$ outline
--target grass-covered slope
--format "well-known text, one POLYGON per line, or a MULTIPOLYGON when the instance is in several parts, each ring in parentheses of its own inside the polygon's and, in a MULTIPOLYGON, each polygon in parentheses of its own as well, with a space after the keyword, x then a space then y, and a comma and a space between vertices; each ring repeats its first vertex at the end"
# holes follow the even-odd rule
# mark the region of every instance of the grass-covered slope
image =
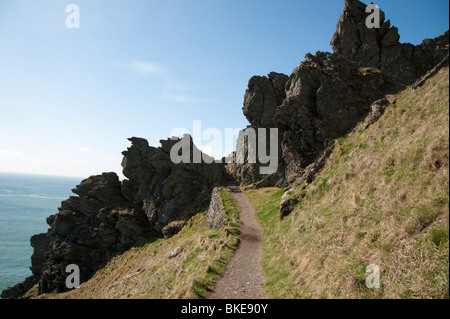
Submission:
POLYGON ((204 298, 223 272, 226 264, 233 254, 238 244, 239 213, 235 199, 225 190, 220 191, 226 213, 226 221, 222 230, 215 230, 206 225, 206 213, 199 213, 177 234, 169 239, 155 239, 140 247, 133 248, 112 258, 105 267, 100 270, 88 281, 84 283, 78 288, 66 293, 56 294, 47 294, 40 297, 47 298, 74 298, 78 299, 91 298, 99 299, 108 298, 125 298, 130 299, 137 298, 160 299, 191 298, 204 298), (169 259, 169 255, 179 246, 179 254, 175 257, 169 259))
POLYGON ((290 196, 304 197, 292 213, 281 221, 279 215, 280 201, 284 191, 277 189, 248 190, 247 194, 255 206, 261 223, 264 228, 263 265, 267 278, 267 295, 273 298, 449 298, 449 70, 445 68, 415 91, 408 89, 395 96, 397 102, 390 105, 381 119, 365 131, 362 125, 349 136, 336 140, 336 148, 324 169, 311 184, 302 191, 303 185, 298 185, 290 196), (380 273, 380 289, 366 287, 366 267, 371 264, 379 265, 380 273))

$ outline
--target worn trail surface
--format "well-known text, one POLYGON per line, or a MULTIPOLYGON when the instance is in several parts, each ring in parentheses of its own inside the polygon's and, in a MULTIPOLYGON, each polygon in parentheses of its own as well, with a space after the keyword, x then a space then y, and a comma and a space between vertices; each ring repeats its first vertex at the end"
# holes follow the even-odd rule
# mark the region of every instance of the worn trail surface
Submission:
POLYGON ((210 299, 260 299, 265 298, 264 289, 265 279, 262 269, 262 246, 263 232, 261 227, 256 219, 255 211, 247 196, 241 193, 232 193, 239 205, 240 209, 240 218, 243 223, 241 230, 239 247, 227 266, 224 275, 217 283, 215 289, 209 296, 210 299))

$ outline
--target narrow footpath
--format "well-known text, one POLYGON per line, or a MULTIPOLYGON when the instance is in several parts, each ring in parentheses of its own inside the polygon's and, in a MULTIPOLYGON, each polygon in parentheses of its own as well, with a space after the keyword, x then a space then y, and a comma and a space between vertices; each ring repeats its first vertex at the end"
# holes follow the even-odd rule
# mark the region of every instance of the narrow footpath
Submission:
POLYGON ((223 276, 217 283, 213 292, 209 295, 209 299, 261 299, 265 298, 264 290, 265 278, 262 269, 262 247, 263 231, 256 218, 255 210, 247 197, 241 193, 232 193, 237 201, 240 209, 239 215, 243 224, 241 228, 240 240, 240 244, 235 254, 230 261, 227 266, 223 276))

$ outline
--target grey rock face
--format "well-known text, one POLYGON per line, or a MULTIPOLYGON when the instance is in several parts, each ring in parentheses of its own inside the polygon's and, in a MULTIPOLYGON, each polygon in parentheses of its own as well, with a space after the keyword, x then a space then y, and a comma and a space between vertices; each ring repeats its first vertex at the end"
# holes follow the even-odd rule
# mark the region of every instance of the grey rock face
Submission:
POLYGON ((375 101, 371 106, 371 112, 367 121, 365 128, 366 129, 373 124, 379 120, 384 113, 386 109, 390 104, 390 103, 386 98, 382 98, 382 99, 375 101))
POLYGON ((124 174, 128 179, 124 184, 127 200, 137 203, 141 203, 143 209, 152 228, 159 232, 171 221, 187 220, 208 205, 212 191, 215 186, 224 185, 228 182, 228 176, 222 163, 193 163, 193 153, 198 150, 193 144, 190 136, 184 136, 191 148, 190 163, 184 163, 174 164, 170 158, 170 150, 172 146, 181 140, 172 141, 172 140, 161 141, 163 147, 159 148, 150 147, 144 139, 131 138, 132 145, 127 151, 123 152, 124 158, 122 165, 124 174))
POLYGON ((209 206, 207 214, 206 222, 211 228, 220 229, 221 229, 225 220, 225 214, 223 205, 222 200, 219 193, 219 188, 215 187, 213 191, 211 196, 211 200, 209 206))
POLYGON ((391 26, 390 20, 385 21, 385 13, 380 10, 380 28, 369 29, 366 25, 366 19, 369 14, 365 12, 367 6, 358 0, 346 0, 343 12, 337 24, 336 32, 331 40, 331 44, 335 53, 340 56, 357 62, 359 66, 377 68, 381 70, 386 80, 386 89, 391 92, 397 91, 412 83, 427 72, 444 59, 448 52, 449 36, 448 31, 434 39, 427 39, 417 46, 406 43, 400 43, 400 37, 397 28, 391 26))
POLYGON ((282 156, 286 165, 286 181, 291 182, 306 167, 316 160, 321 154, 330 141, 347 133, 368 114, 372 102, 383 96, 382 87, 384 83, 383 74, 376 68, 361 68, 354 62, 329 53, 318 52, 314 55, 307 55, 305 60, 295 69, 286 86, 286 98, 277 109, 274 121, 283 134, 282 147, 282 156))
MULTIPOLYGON (((285 165, 282 156, 280 147, 277 149, 276 154, 269 154, 277 157, 278 166, 276 173, 268 175, 261 173, 261 168, 269 166, 267 163, 264 164, 259 161, 259 152, 267 152, 267 150, 260 150, 258 146, 258 140, 260 137, 259 128, 250 126, 240 132, 236 146, 236 150, 232 155, 232 162, 225 165, 226 170, 231 177, 240 184, 247 185, 253 185, 257 187, 263 187, 276 185, 281 187, 285 184, 284 173, 284 169, 285 165), (252 136, 254 136, 254 141, 250 142, 252 136), (255 161, 251 160, 252 158, 257 160, 255 161)), ((266 143, 269 143, 270 139, 270 130, 267 129, 262 133, 266 143)), ((281 145, 280 135, 278 135, 278 145, 281 145)))
POLYGON ((390 20, 386 21, 384 12, 380 10, 380 28, 369 29, 366 25, 367 16, 366 5, 357 0, 346 0, 343 12, 337 24, 336 32, 331 41, 334 53, 319 52, 314 55, 308 54, 305 59, 293 72, 287 81, 284 75, 273 73, 267 77, 251 77, 244 99, 244 113, 253 128, 276 126, 279 130, 280 157, 279 171, 273 176, 263 176, 256 174, 260 165, 247 163, 227 165, 227 170, 240 183, 266 186, 273 185, 282 186, 307 173, 304 169, 322 157, 330 140, 344 135, 351 130, 371 113, 370 121, 376 120, 383 114, 384 108, 372 110, 371 104, 388 93, 394 93, 413 83, 436 65, 448 65, 449 36, 448 31, 435 39, 424 40, 421 45, 401 44, 397 28, 391 26, 390 20), (284 84, 285 92, 280 91, 284 84))
MULTIPOLYGON (((161 235, 169 237, 177 233, 191 216, 207 207, 213 188, 217 185, 227 184, 228 176, 222 163, 186 163, 174 164, 170 158, 170 150, 179 140, 161 141, 162 147, 156 148, 150 147, 145 139, 137 138, 130 138, 132 145, 123 154, 123 173, 128 178, 121 183, 116 173, 105 173, 85 179, 73 191, 77 196, 73 196, 62 202, 58 213, 47 218, 50 228, 47 233, 33 236, 30 241, 35 250, 32 257, 32 267, 33 277, 27 280, 27 285, 21 284, 5 292, 5 297, 14 298, 22 294, 39 280, 39 292, 61 292, 66 290, 65 281, 68 274, 64 271, 69 264, 76 264, 80 270, 80 281, 83 282, 90 278, 110 257, 111 252, 125 250, 144 242, 148 235, 161 235)), ((186 136, 191 151, 198 150, 193 144, 191 137, 186 136)))
POLYGON ((280 105, 286 96, 285 91, 285 85, 289 78, 287 75, 274 72, 271 72, 267 77, 255 76, 250 79, 248 85, 248 89, 245 91, 243 113, 254 128, 261 127, 268 128, 275 127, 273 120, 277 106, 280 105))
POLYGON ((31 237, 30 241, 32 246, 34 250, 31 260, 32 265, 30 269, 33 275, 40 275, 42 271, 42 266, 45 259, 45 252, 47 251, 50 241, 48 236, 44 233, 45 234, 38 234, 31 237))
POLYGON ((257 146, 257 141, 254 145, 250 145, 247 137, 243 138, 250 130, 255 131, 255 139, 258 140, 259 136, 258 128, 266 128, 266 141, 269 141, 269 128, 276 128, 274 120, 276 109, 286 97, 285 87, 289 77, 280 73, 272 72, 265 76, 255 76, 250 79, 244 97, 243 113, 251 124, 250 126, 240 132, 238 140, 245 141, 242 143, 237 143, 236 150, 233 154, 233 162, 226 165, 227 171, 238 183, 248 185, 253 184, 257 186, 267 186, 274 185, 281 186, 285 184, 284 175, 284 165, 280 151, 278 155, 278 169, 275 174, 265 175, 260 173, 260 168, 267 165, 262 165, 258 159, 258 155, 260 151, 257 146), (256 156, 256 162, 248 161, 252 156, 256 156))
POLYGON ((32 237, 32 241, 41 238, 47 240, 47 248, 42 259, 42 250, 36 248, 45 246, 38 240, 38 245, 34 244, 35 250, 32 257, 33 267, 37 273, 40 270, 40 292, 56 292, 65 291, 66 265, 75 264, 80 268, 80 278, 81 282, 86 280, 108 259, 110 250, 124 250, 142 241, 144 236, 152 231, 143 211, 137 206, 125 200, 121 192, 121 184, 118 177, 115 173, 103 173, 102 175, 92 176, 84 181, 72 191, 79 197, 71 197, 62 203, 58 213, 46 219, 50 226, 48 233, 32 237))

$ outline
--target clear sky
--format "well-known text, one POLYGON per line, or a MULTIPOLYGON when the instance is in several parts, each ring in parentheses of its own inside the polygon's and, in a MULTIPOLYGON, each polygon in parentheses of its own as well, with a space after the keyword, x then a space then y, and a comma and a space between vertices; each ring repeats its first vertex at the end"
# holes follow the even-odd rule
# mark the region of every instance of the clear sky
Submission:
MULTIPOLYGON (((131 145, 127 137, 137 136, 147 138, 152 146, 159 146, 159 140, 167 138, 175 128, 183 127, 192 132, 194 120, 201 120, 202 128, 214 127, 224 132, 226 128, 244 128, 248 124, 242 113, 243 97, 250 77, 275 71, 290 74, 308 52, 331 51, 330 42, 345 0, 276 0, 69 0, 0 0, 0 171, 73 176, 85 177, 107 171, 121 172, 122 151, 131 145), (80 7, 80 29, 66 28, 66 6, 73 3, 80 7)), ((445 0, 379 0, 377 3, 400 32, 402 42, 418 44, 425 38, 434 38, 449 28, 449 2, 445 0)))

